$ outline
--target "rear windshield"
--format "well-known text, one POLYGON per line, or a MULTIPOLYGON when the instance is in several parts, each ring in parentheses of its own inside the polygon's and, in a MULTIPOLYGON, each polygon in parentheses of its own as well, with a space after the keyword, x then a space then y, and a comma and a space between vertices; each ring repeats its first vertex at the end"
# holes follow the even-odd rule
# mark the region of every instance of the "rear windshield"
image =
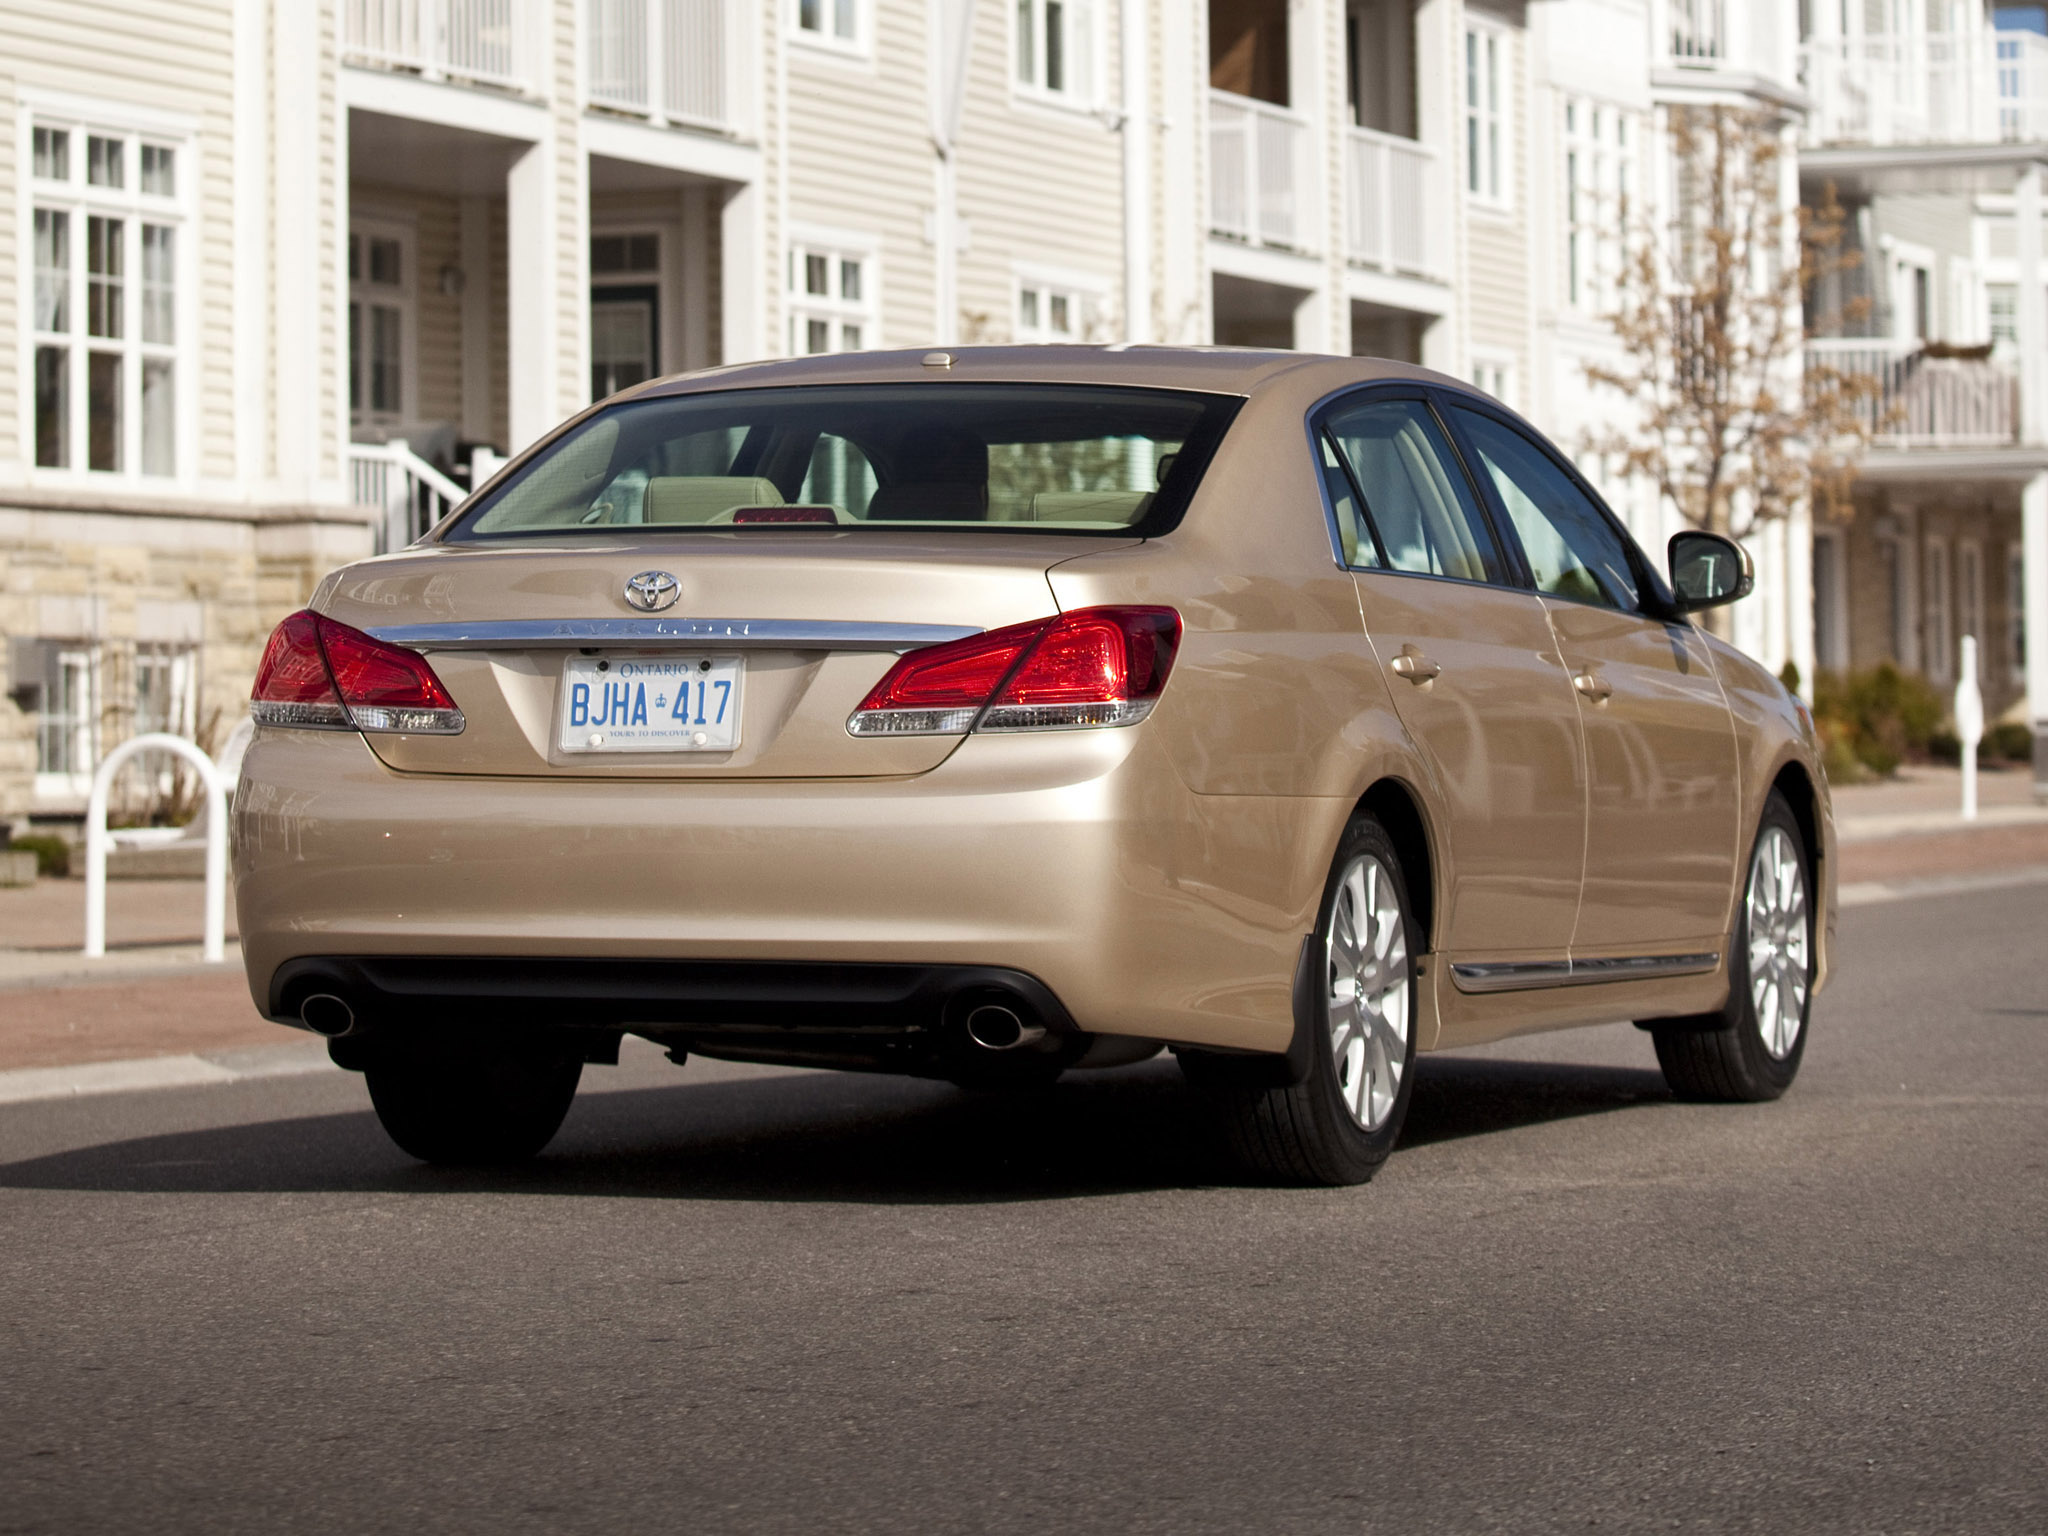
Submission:
POLYGON ((454 540, 628 528, 681 532, 733 527, 972 528, 1001 532, 1155 536, 1176 525, 1210 456, 1240 401, 1231 397, 1132 388, 935 383, 754 389, 637 400, 601 412, 544 450, 504 485, 480 500, 443 536, 454 540))

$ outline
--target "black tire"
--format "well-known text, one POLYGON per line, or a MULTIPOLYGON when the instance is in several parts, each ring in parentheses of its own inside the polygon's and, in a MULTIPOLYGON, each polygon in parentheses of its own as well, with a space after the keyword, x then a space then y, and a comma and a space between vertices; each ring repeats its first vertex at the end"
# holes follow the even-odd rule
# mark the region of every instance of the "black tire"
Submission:
MULTIPOLYGON (((1318 914, 1313 995, 1303 1003, 1310 1011, 1310 1059, 1306 1078, 1290 1085, 1260 1085, 1256 1078, 1273 1073, 1271 1060, 1188 1054, 1181 1059, 1190 1078, 1213 1095, 1221 1110, 1232 1153, 1246 1170, 1261 1178, 1290 1184, 1355 1185, 1370 1181, 1396 1145, 1412 1094, 1417 1002, 1415 967, 1418 939, 1407 883, 1393 842, 1377 821, 1363 816, 1349 825, 1335 855, 1318 914), (1348 1068, 1336 1059, 1330 1010, 1335 972, 1328 947, 1340 893, 1347 873, 1360 858, 1376 861, 1385 873, 1398 914, 1400 953, 1397 969, 1404 989, 1406 1028, 1391 1103, 1379 1124, 1368 1130, 1347 1106, 1348 1068)), ((1386 1052, 1389 1067, 1396 1053, 1386 1052)))
POLYGON ((385 1131, 405 1153, 428 1163, 477 1165, 521 1162, 538 1154, 559 1130, 573 1099, 584 1063, 578 1054, 536 1043, 501 1042, 462 1049, 417 1046, 379 1050, 368 1057, 364 1069, 372 1104, 385 1131))
POLYGON ((1668 1084, 1680 1099, 1699 1102, 1763 1102, 1778 1099, 1795 1079, 1809 1034, 1813 973, 1817 958, 1815 931, 1817 911, 1812 874, 1812 853, 1786 800, 1775 790, 1768 796, 1745 868, 1728 961, 1730 991, 1727 1004, 1717 1013, 1679 1020, 1648 1022, 1659 1061, 1668 1084), (1787 840, 1796 859, 1804 906, 1805 958, 1797 1009, 1797 1030, 1787 1050, 1776 1054, 1768 1045, 1752 982, 1751 950, 1752 892, 1760 858, 1774 834, 1787 840))

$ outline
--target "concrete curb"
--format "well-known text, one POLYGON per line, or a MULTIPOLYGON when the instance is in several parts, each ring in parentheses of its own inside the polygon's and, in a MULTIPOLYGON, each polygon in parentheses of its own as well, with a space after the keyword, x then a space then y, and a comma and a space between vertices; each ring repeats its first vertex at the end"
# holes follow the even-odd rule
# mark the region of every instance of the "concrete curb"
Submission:
POLYGON ((2048 866, 2033 865, 1983 873, 1907 880, 1856 882, 1844 884, 1838 888, 1838 905, 1844 909, 1904 900, 1921 899, 1999 889, 2048 884, 2048 866))
POLYGON ((333 1067, 323 1042, 294 1042, 273 1046, 257 1046, 235 1050, 0 1071, 0 1105, 168 1088, 190 1087, 339 1070, 333 1067))
POLYGON ((0 950, 0 991, 34 988, 109 985, 140 981, 242 973, 242 958, 238 940, 228 939, 221 963, 205 963, 200 944, 150 945, 111 950, 101 959, 87 959, 76 950, 0 950))

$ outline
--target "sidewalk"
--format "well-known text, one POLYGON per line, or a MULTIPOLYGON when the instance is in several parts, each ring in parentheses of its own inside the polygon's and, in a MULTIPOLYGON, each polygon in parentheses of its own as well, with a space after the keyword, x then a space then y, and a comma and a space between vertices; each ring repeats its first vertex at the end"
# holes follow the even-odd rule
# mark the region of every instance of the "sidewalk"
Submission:
MULTIPOLYGON (((84 884, 77 880, 41 881, 33 889, 0 891, 0 1101, 186 1082, 227 1081, 254 1073, 317 1069, 322 1059, 320 1042, 260 1018, 246 990, 230 901, 227 963, 208 967, 199 961, 204 883, 196 880, 121 881, 109 883, 109 956, 92 962, 82 958, 84 884)), ((2007 771, 1980 775, 1981 818, 1974 826, 1959 819, 1960 773, 1956 769, 1912 768, 1883 783, 1842 787, 1833 792, 1840 846, 1838 878, 1844 907, 1982 885, 2048 882, 2048 808, 2034 804, 2029 772, 2007 771)))

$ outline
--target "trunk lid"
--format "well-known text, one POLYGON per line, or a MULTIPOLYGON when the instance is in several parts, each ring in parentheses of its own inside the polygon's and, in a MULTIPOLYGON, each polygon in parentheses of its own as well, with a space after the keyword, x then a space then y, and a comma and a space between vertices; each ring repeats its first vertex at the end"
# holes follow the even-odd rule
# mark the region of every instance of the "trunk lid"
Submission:
POLYGON ((847 718, 905 649, 1058 612, 1047 572, 1064 561, 1106 547, 1098 537, 773 528, 662 536, 434 546, 353 565, 324 582, 313 606, 333 619, 423 652, 467 719, 458 736, 366 734, 376 755, 391 768, 418 773, 605 779, 713 779, 901 776, 933 769, 958 745, 959 737, 855 738, 844 729, 847 718), (716 660, 740 658, 738 741, 729 751, 563 751, 565 673, 576 656, 637 663, 716 660), (679 588, 672 604, 649 614, 625 600, 629 578, 666 571, 679 588))

